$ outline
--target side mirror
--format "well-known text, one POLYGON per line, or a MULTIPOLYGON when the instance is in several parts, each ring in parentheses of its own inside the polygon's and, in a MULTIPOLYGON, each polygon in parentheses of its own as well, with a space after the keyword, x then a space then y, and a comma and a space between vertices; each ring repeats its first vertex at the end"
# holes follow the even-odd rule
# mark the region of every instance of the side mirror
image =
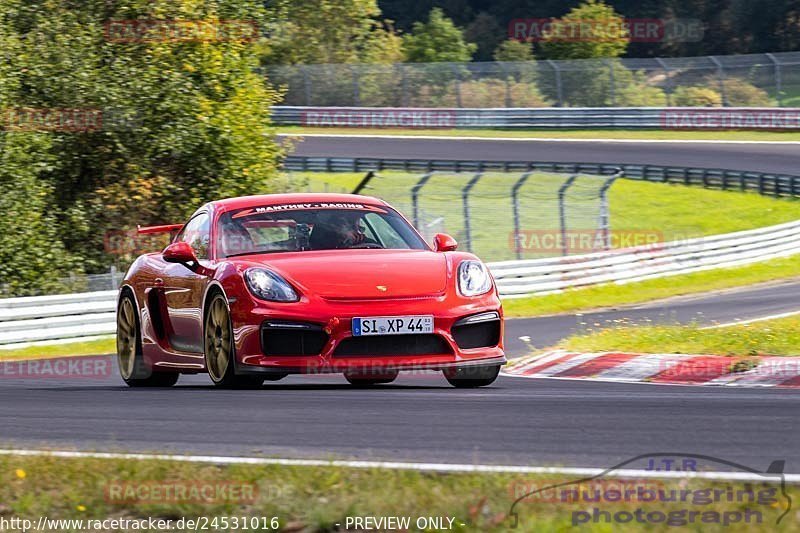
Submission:
POLYGON ((434 236, 434 249, 438 252, 456 251, 458 244, 454 238, 447 234, 439 233, 434 236))
POLYGON ((187 242, 176 242, 167 246, 164 250, 162 255, 165 262, 182 264, 191 270, 194 270, 199 263, 194 251, 192 247, 187 242))

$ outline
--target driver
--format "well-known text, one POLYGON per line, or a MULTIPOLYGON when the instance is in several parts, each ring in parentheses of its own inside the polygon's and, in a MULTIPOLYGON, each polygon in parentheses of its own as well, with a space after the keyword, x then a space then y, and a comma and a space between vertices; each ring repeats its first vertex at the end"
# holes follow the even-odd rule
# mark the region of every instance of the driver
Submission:
POLYGON ((364 233, 361 221, 361 214, 357 212, 352 213, 339 211, 323 212, 318 215, 315 225, 310 237, 310 242, 312 249, 326 249, 349 248, 371 243, 376 244, 373 240, 366 237, 364 233))

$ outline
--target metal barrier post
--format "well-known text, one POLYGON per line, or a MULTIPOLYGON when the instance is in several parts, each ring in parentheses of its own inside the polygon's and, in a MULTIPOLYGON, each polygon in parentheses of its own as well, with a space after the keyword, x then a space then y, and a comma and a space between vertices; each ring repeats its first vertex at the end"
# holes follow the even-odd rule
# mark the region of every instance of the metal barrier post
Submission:
POLYGON ((665 90, 667 101, 667 106, 670 107, 672 106, 672 94, 675 88, 674 85, 674 80, 670 76, 671 69, 663 60, 662 58, 654 58, 655 60, 664 71, 667 82, 667 86, 668 90, 665 90))
POLYGON ((522 259, 522 251, 520 243, 520 233, 521 229, 520 225, 519 206, 519 199, 518 194, 520 189, 533 173, 534 172, 525 172, 515 183, 512 188, 512 206, 514 230, 515 251, 517 259, 522 259))
POLYGON ((457 65, 451 63, 450 66, 453 72, 454 76, 454 85, 456 100, 456 107, 460 108, 462 107, 461 86, 461 74, 459 69, 457 65))
POLYGON ((601 188, 599 193, 600 199, 600 213, 599 224, 602 237, 604 250, 608 250, 611 248, 610 233, 610 212, 607 192, 616 180, 624 176, 624 171, 618 168, 617 173, 607 179, 601 188))
POLYGON ((468 199, 470 190, 476 185, 483 175, 483 173, 479 172, 473 176, 467 184, 462 190, 462 198, 464 222, 466 246, 467 252, 472 252, 472 242, 470 218, 469 205, 468 199))
POLYGON ((305 94, 306 106, 311 106, 311 85, 310 78, 308 74, 308 67, 304 65, 301 68, 304 84, 304 90, 305 94))
POLYGON ((776 91, 776 96, 778 107, 783 107, 782 102, 782 72, 781 63, 777 59, 772 53, 766 53, 765 55, 771 60, 774 66, 774 70, 776 91))
POLYGON ((562 184, 558 191, 559 220, 562 243, 562 255, 567 256, 569 251, 567 238, 566 215, 565 211, 564 198, 567 190, 574 182, 577 178, 579 174, 573 174, 562 184))
POLYGON ((354 106, 360 106, 360 84, 359 65, 350 65, 351 72, 352 78, 353 94, 354 106))
POLYGON ((558 102, 556 107, 563 107, 564 103, 563 98, 563 91, 562 82, 561 71, 557 64, 552 60, 546 60, 547 62, 555 72, 555 76, 557 95, 558 102))
POLYGON ((709 59, 717 66, 718 86, 719 84, 720 93, 722 98, 722 102, 724 107, 729 107, 730 105, 729 101, 727 97, 725 86, 725 73, 723 64, 714 56, 709 56, 709 59))
POLYGON ((412 217, 414 226, 419 229, 420 215, 419 217, 418 194, 421 189, 430 179, 433 175, 433 172, 429 172, 422 176, 418 182, 411 188, 412 206, 412 217))
POLYGON ((608 65, 610 77, 609 79, 610 83, 609 87, 610 95, 610 103, 613 108, 616 104, 616 94, 615 85, 614 66, 613 61, 605 60, 604 62, 608 65))
POLYGON ((378 175, 373 171, 369 171, 365 176, 359 183, 353 191, 352 194, 360 194, 363 189, 367 187, 368 183, 375 177, 378 175))

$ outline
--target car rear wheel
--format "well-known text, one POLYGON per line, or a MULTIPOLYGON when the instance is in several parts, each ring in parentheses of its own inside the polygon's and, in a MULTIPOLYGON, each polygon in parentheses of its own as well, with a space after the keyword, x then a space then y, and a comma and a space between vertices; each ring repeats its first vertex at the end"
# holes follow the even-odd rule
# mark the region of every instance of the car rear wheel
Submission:
POLYGON ((240 389, 261 387, 264 381, 264 377, 249 375, 236 375, 235 370, 235 350, 230 315, 225 297, 218 293, 209 302, 205 320, 204 337, 204 347, 206 367, 214 385, 221 388, 233 388, 240 389))
POLYGON ((138 315, 134 299, 130 293, 126 291, 121 296, 117 312, 117 355, 120 374, 125 383, 131 387, 170 387, 178 381, 179 373, 173 372, 154 372, 145 365, 142 355, 141 339, 138 315))
POLYGON ((488 366, 462 367, 443 371, 444 376, 451 385, 457 388, 473 388, 491 385, 498 377, 501 365, 490 365, 488 366))
POLYGON ((386 372, 379 375, 371 374, 365 374, 345 373, 344 375, 346 380, 352 385, 358 387, 367 387, 379 384, 385 384, 393 382, 398 377, 399 373, 397 370, 392 372, 386 372))

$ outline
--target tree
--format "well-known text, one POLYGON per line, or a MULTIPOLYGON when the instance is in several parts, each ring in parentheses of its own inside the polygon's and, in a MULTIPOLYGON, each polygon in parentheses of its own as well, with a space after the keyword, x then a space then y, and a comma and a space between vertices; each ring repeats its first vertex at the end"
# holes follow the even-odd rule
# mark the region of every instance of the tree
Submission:
POLYGON ((469 24, 464 32, 465 37, 468 41, 476 44, 477 48, 474 58, 477 61, 491 61, 493 52, 505 37, 505 30, 495 17, 485 12, 480 12, 469 24))
POLYGON ((494 52, 493 57, 495 61, 502 62, 511 62, 534 61, 534 57, 531 45, 528 43, 515 40, 506 40, 499 45, 494 52))
MULTIPOLYGON (((0 102, 8 115, 19 109, 61 110, 68 109, 96 110, 103 120, 91 128, 18 131, 8 128, 0 134, 4 167, 29 169, 33 210, 40 209, 39 220, 56 220, 51 226, 44 222, 42 237, 54 235, 53 250, 66 250, 64 257, 78 258, 89 272, 106 271, 110 265, 124 266, 130 257, 118 257, 104 251, 104 240, 109 234, 141 224, 183 221, 199 205, 215 198, 269 191, 277 174, 280 149, 270 126, 269 109, 278 96, 253 69, 258 63, 252 44, 253 26, 262 27, 267 16, 259 1, 226 0, 202 4, 189 0, 89 0, 31 4, 23 0, 0 0, 0 102), (190 27, 214 29, 210 37, 175 39, 174 34, 147 30, 137 22, 120 24, 127 30, 120 39, 110 30, 112 21, 145 21, 155 19, 165 24, 187 21, 190 27), (222 21, 241 21, 246 32, 238 36, 227 32, 222 21)), ((56 263, 35 266, 45 276, 56 263)))
POLYGON ((427 22, 414 22, 412 32, 403 37, 403 46, 407 60, 411 62, 427 63, 440 62, 468 62, 477 48, 475 44, 466 42, 462 30, 455 26, 452 20, 446 17, 440 8, 431 9, 427 22))
POLYGON ((374 62, 381 63, 402 60, 402 54, 398 54, 399 39, 389 21, 379 21, 381 13, 376 0, 283 0, 272 7, 273 20, 270 25, 268 38, 261 42, 261 64, 320 64, 374 62))
POLYGON ((571 9, 569 13, 563 17, 552 21, 552 31, 545 35, 539 46, 542 53, 547 59, 568 59, 613 58, 619 57, 625 53, 630 39, 628 31, 624 29, 625 19, 614 11, 613 7, 606 5, 600 0, 587 0, 578 7, 571 9))

